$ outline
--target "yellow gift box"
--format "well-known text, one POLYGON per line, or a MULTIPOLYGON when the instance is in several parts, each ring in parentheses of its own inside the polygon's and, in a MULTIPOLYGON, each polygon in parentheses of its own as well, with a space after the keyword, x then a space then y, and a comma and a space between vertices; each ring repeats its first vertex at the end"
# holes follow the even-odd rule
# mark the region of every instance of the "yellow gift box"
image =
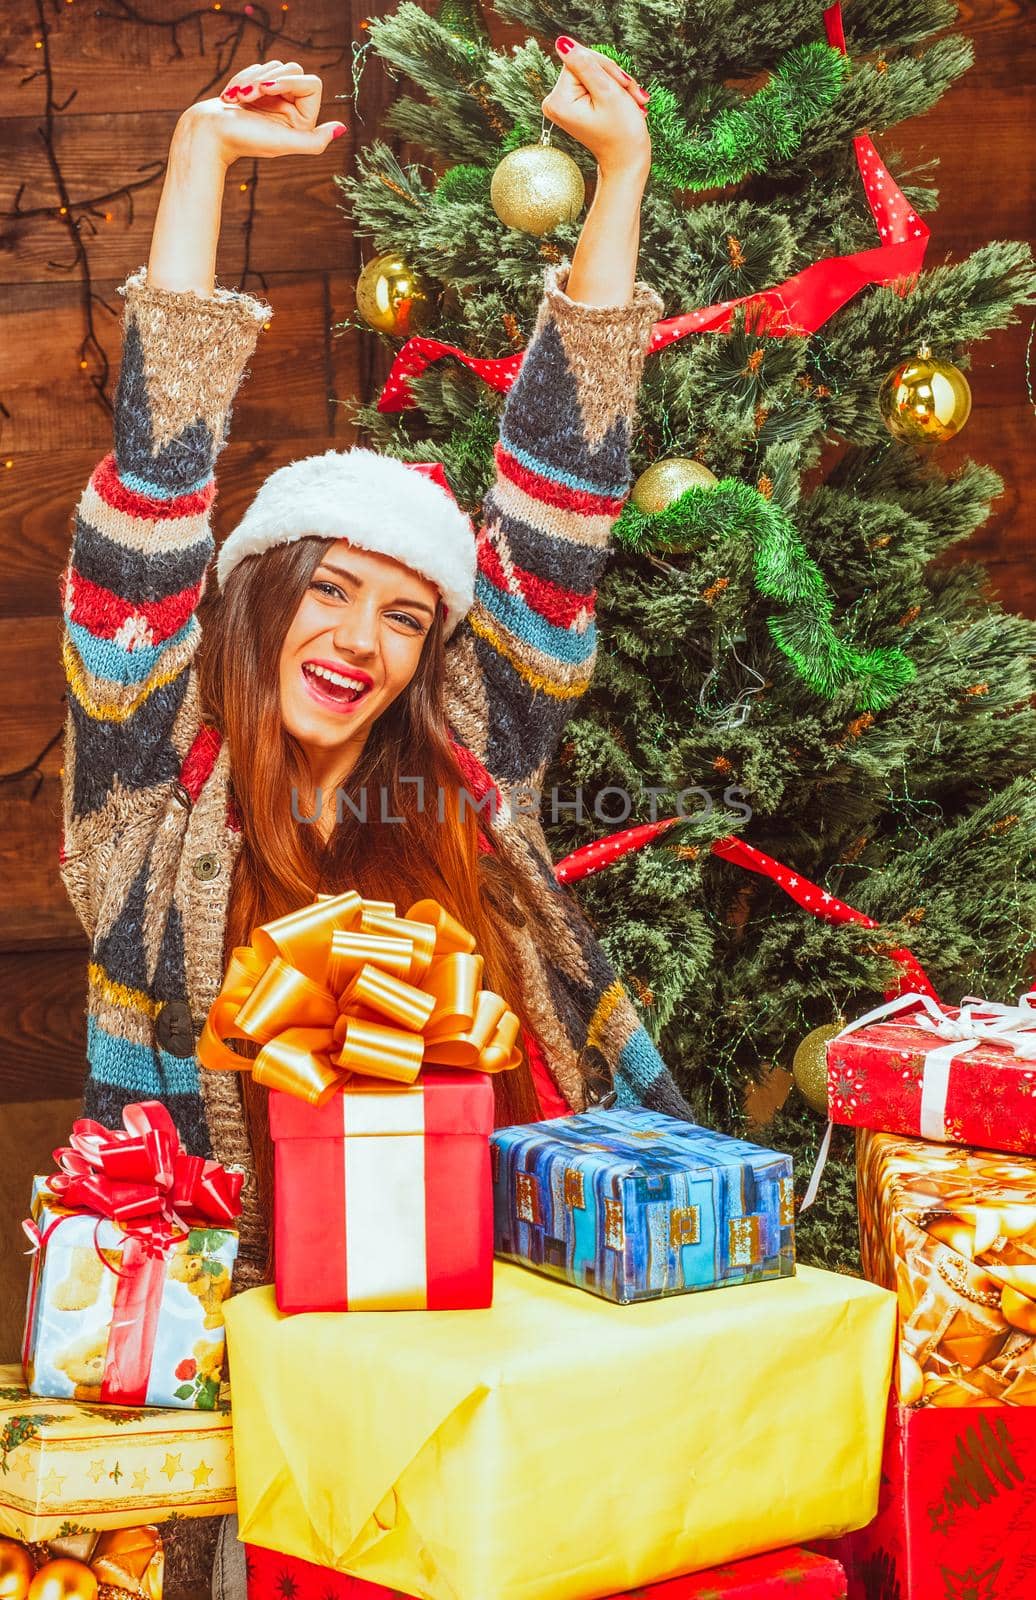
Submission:
POLYGON ((673 1297, 620 1306, 498 1260, 492 1309, 461 1312, 281 1315, 270 1287, 233 1297, 226 1306, 241 1539, 429 1600, 591 1600, 744 1555, 856 1529, 875 1515, 896 1318, 895 1296, 863 1280, 802 1267, 795 1277, 708 1295, 673 1297))
POLYGON ((163 1522, 174 1516, 218 1516, 237 1509, 230 1410, 210 1412, 171 1408, 129 1408, 30 1397, 20 1365, 0 1365, 0 1534, 28 1541, 48 1541, 74 1531, 119 1529, 163 1522))

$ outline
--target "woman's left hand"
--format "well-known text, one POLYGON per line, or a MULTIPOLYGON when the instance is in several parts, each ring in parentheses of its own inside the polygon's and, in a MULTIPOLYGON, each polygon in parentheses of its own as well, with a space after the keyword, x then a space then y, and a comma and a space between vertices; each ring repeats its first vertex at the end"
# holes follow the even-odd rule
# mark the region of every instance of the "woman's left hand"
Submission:
POLYGON ((562 36, 555 44, 564 64, 555 85, 542 102, 543 113, 592 153, 604 176, 626 172, 646 179, 651 159, 651 143, 646 124, 647 94, 613 59, 562 36))

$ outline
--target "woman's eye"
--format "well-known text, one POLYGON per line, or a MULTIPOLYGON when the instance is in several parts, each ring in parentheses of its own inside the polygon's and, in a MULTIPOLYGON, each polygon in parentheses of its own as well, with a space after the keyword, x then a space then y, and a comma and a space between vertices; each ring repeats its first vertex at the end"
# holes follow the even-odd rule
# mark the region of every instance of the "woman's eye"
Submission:
MULTIPOLYGON (((335 597, 343 600, 347 598, 339 586, 327 580, 314 580, 311 585, 312 588, 325 592, 330 591, 335 597)), ((407 614, 401 613, 392 613, 388 616, 405 622, 411 630, 417 632, 423 632, 422 624, 418 620, 407 614)))

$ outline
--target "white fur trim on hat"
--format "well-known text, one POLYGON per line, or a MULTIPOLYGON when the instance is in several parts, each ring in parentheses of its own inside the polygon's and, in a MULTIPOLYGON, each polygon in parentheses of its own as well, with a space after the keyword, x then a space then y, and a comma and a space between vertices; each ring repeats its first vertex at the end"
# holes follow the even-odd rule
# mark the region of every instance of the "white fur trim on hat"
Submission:
POLYGON ((309 535, 347 540, 356 547, 395 558, 436 585, 447 608, 444 635, 448 638, 472 605, 476 562, 474 530, 470 521, 447 490, 398 459, 366 449, 356 448, 306 457, 275 470, 261 486, 236 528, 225 538, 216 558, 217 581, 222 589, 235 565, 246 557, 309 535))

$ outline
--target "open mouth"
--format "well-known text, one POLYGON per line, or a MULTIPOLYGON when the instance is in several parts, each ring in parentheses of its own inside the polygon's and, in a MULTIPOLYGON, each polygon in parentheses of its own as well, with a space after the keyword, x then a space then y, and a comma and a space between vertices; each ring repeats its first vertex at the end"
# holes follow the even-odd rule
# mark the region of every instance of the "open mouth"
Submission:
POLYGON ((327 668, 319 667, 307 662, 302 665, 303 678, 312 697, 322 704, 342 711, 353 709, 370 691, 370 685, 346 673, 336 673, 327 668))

